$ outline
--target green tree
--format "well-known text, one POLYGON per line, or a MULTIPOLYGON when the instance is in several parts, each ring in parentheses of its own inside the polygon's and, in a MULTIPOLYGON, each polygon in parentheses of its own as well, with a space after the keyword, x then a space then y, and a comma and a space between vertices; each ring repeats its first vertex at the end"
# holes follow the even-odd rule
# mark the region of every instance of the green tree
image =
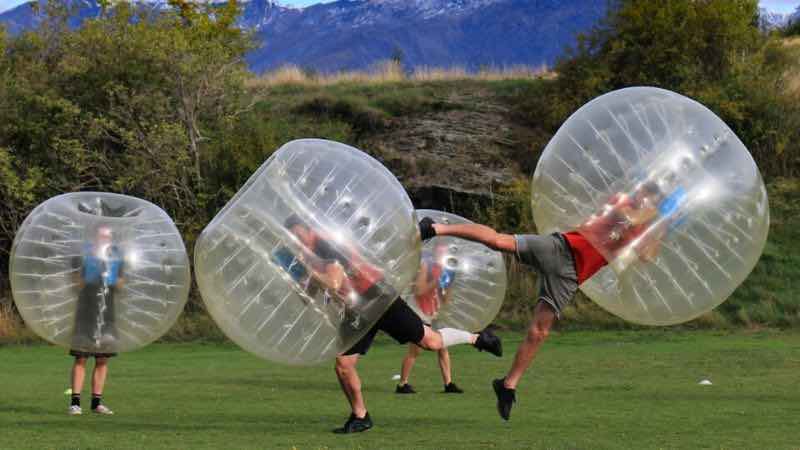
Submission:
POLYGON ((103 5, 106 11, 98 17, 85 20, 79 28, 69 29, 70 14, 65 2, 52 0, 42 6, 42 26, 14 38, 3 38, 5 49, 0 60, 0 194, 11 200, 0 214, 0 248, 7 253, 12 235, 32 205, 56 194, 80 190, 108 190, 146 198, 165 208, 182 226, 190 240, 206 224, 207 173, 213 173, 214 160, 224 154, 217 139, 251 104, 244 94, 244 79, 249 75, 243 57, 252 44, 252 37, 234 25, 240 8, 236 1, 214 6, 174 1, 168 11, 155 12, 124 2, 103 5))
POLYGON ((723 118, 743 140, 753 153, 761 169, 769 175, 792 175, 800 172, 798 135, 795 126, 798 110, 797 99, 787 93, 788 73, 798 70, 797 58, 773 36, 761 33, 758 27, 758 2, 754 0, 620 0, 612 3, 607 17, 587 34, 580 36, 577 45, 555 67, 558 77, 546 93, 530 98, 521 109, 551 134, 574 111, 589 100, 609 91, 630 86, 645 85, 666 88, 694 98, 709 107, 723 118), (543 118, 541 111, 549 111, 543 118))

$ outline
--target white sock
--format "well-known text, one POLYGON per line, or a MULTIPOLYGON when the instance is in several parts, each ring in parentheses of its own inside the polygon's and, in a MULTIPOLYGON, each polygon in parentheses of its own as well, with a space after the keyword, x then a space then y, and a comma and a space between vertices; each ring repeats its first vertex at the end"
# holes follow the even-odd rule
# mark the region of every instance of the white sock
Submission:
POLYGON ((443 328, 438 331, 442 337, 444 347, 449 347, 454 345, 467 344, 471 343, 473 335, 473 333, 457 329, 451 328, 443 328))

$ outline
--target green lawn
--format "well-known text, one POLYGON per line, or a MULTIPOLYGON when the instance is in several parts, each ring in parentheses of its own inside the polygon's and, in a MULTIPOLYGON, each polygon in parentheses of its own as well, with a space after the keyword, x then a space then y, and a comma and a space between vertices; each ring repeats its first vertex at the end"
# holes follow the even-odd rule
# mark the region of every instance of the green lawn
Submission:
POLYGON ((596 448, 777 449, 800 448, 798 421, 800 414, 800 333, 627 332, 573 332, 554 334, 520 388, 519 401, 508 424, 498 418, 488 382, 507 367, 519 335, 506 334, 506 356, 501 360, 465 347, 452 350, 456 381, 468 392, 462 396, 442 394, 434 355, 422 355, 412 379, 420 394, 409 396, 394 395, 392 375, 397 373, 404 348, 382 340, 360 364, 368 405, 376 427, 367 433, 348 437, 330 434, 349 414, 330 365, 304 369, 266 363, 230 345, 160 344, 113 360, 105 399, 117 413, 114 417, 66 416, 69 359, 60 348, 41 346, 0 346, 0 448, 296 448, 300 449, 333 448, 526 448, 591 449, 596 448), (698 380, 710 378, 714 386, 698 386, 698 380))

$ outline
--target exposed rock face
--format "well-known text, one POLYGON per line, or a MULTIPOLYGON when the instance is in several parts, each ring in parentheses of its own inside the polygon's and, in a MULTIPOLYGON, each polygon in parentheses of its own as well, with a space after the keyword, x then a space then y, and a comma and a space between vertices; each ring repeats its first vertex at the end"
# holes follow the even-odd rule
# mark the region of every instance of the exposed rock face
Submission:
POLYGON ((489 205, 498 189, 522 178, 528 177, 515 157, 527 147, 523 141, 524 126, 513 121, 507 107, 484 90, 472 91, 460 91, 447 99, 450 103, 461 106, 452 109, 396 119, 388 130, 367 137, 362 144, 365 149, 379 158, 399 177, 410 193, 417 207, 422 208, 450 205, 449 210, 457 212, 479 205, 489 205))

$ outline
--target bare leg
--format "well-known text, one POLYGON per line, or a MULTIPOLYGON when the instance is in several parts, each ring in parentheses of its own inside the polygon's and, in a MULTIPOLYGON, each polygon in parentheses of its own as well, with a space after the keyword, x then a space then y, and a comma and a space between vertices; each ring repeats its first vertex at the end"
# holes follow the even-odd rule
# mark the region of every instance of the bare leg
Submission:
POLYGON ((448 350, 444 348, 438 351, 438 360, 443 382, 446 385, 450 384, 452 380, 451 377, 451 373, 450 356, 448 350))
POLYGON ((445 347, 444 346, 441 334, 434 330, 425 324, 424 329, 424 335, 421 341, 417 345, 422 348, 426 350, 433 351, 437 351, 445 347))
POLYGON ((504 383, 505 387, 512 389, 516 389, 518 382, 535 357, 542 343, 547 339, 550 330, 556 318, 555 312, 550 305, 545 302, 541 301, 536 305, 534 312, 534 317, 529 327, 527 334, 525 338, 518 348, 512 366, 507 375, 504 383))
POLYGON ((458 335, 465 334, 467 338, 457 341, 448 345, 467 344, 475 344, 478 338, 478 334, 472 333, 467 333, 460 330, 449 329, 447 328, 440 330, 441 332, 434 330, 425 324, 424 329, 424 335, 421 341, 416 344, 426 350, 433 351, 438 351, 446 347, 442 334, 451 330, 458 335))
POLYGON ((355 355, 344 355, 336 357, 335 371, 341 387, 351 407, 351 411, 357 418, 364 418, 367 412, 361 390, 361 381, 356 370, 356 365, 360 355, 355 355))
POLYGON ((95 365, 93 373, 92 382, 92 395, 102 395, 107 374, 108 370, 108 358, 98 357, 95 360, 95 365))
POLYGON ((71 371, 71 387, 73 395, 80 395, 83 386, 85 375, 85 370, 87 358, 83 357, 76 357, 71 371))
POLYGON ((403 360, 401 367, 401 373, 400 386, 407 385, 410 374, 412 368, 415 363, 416 359, 421 352, 421 348, 415 344, 411 343, 410 342, 408 352, 403 360))

